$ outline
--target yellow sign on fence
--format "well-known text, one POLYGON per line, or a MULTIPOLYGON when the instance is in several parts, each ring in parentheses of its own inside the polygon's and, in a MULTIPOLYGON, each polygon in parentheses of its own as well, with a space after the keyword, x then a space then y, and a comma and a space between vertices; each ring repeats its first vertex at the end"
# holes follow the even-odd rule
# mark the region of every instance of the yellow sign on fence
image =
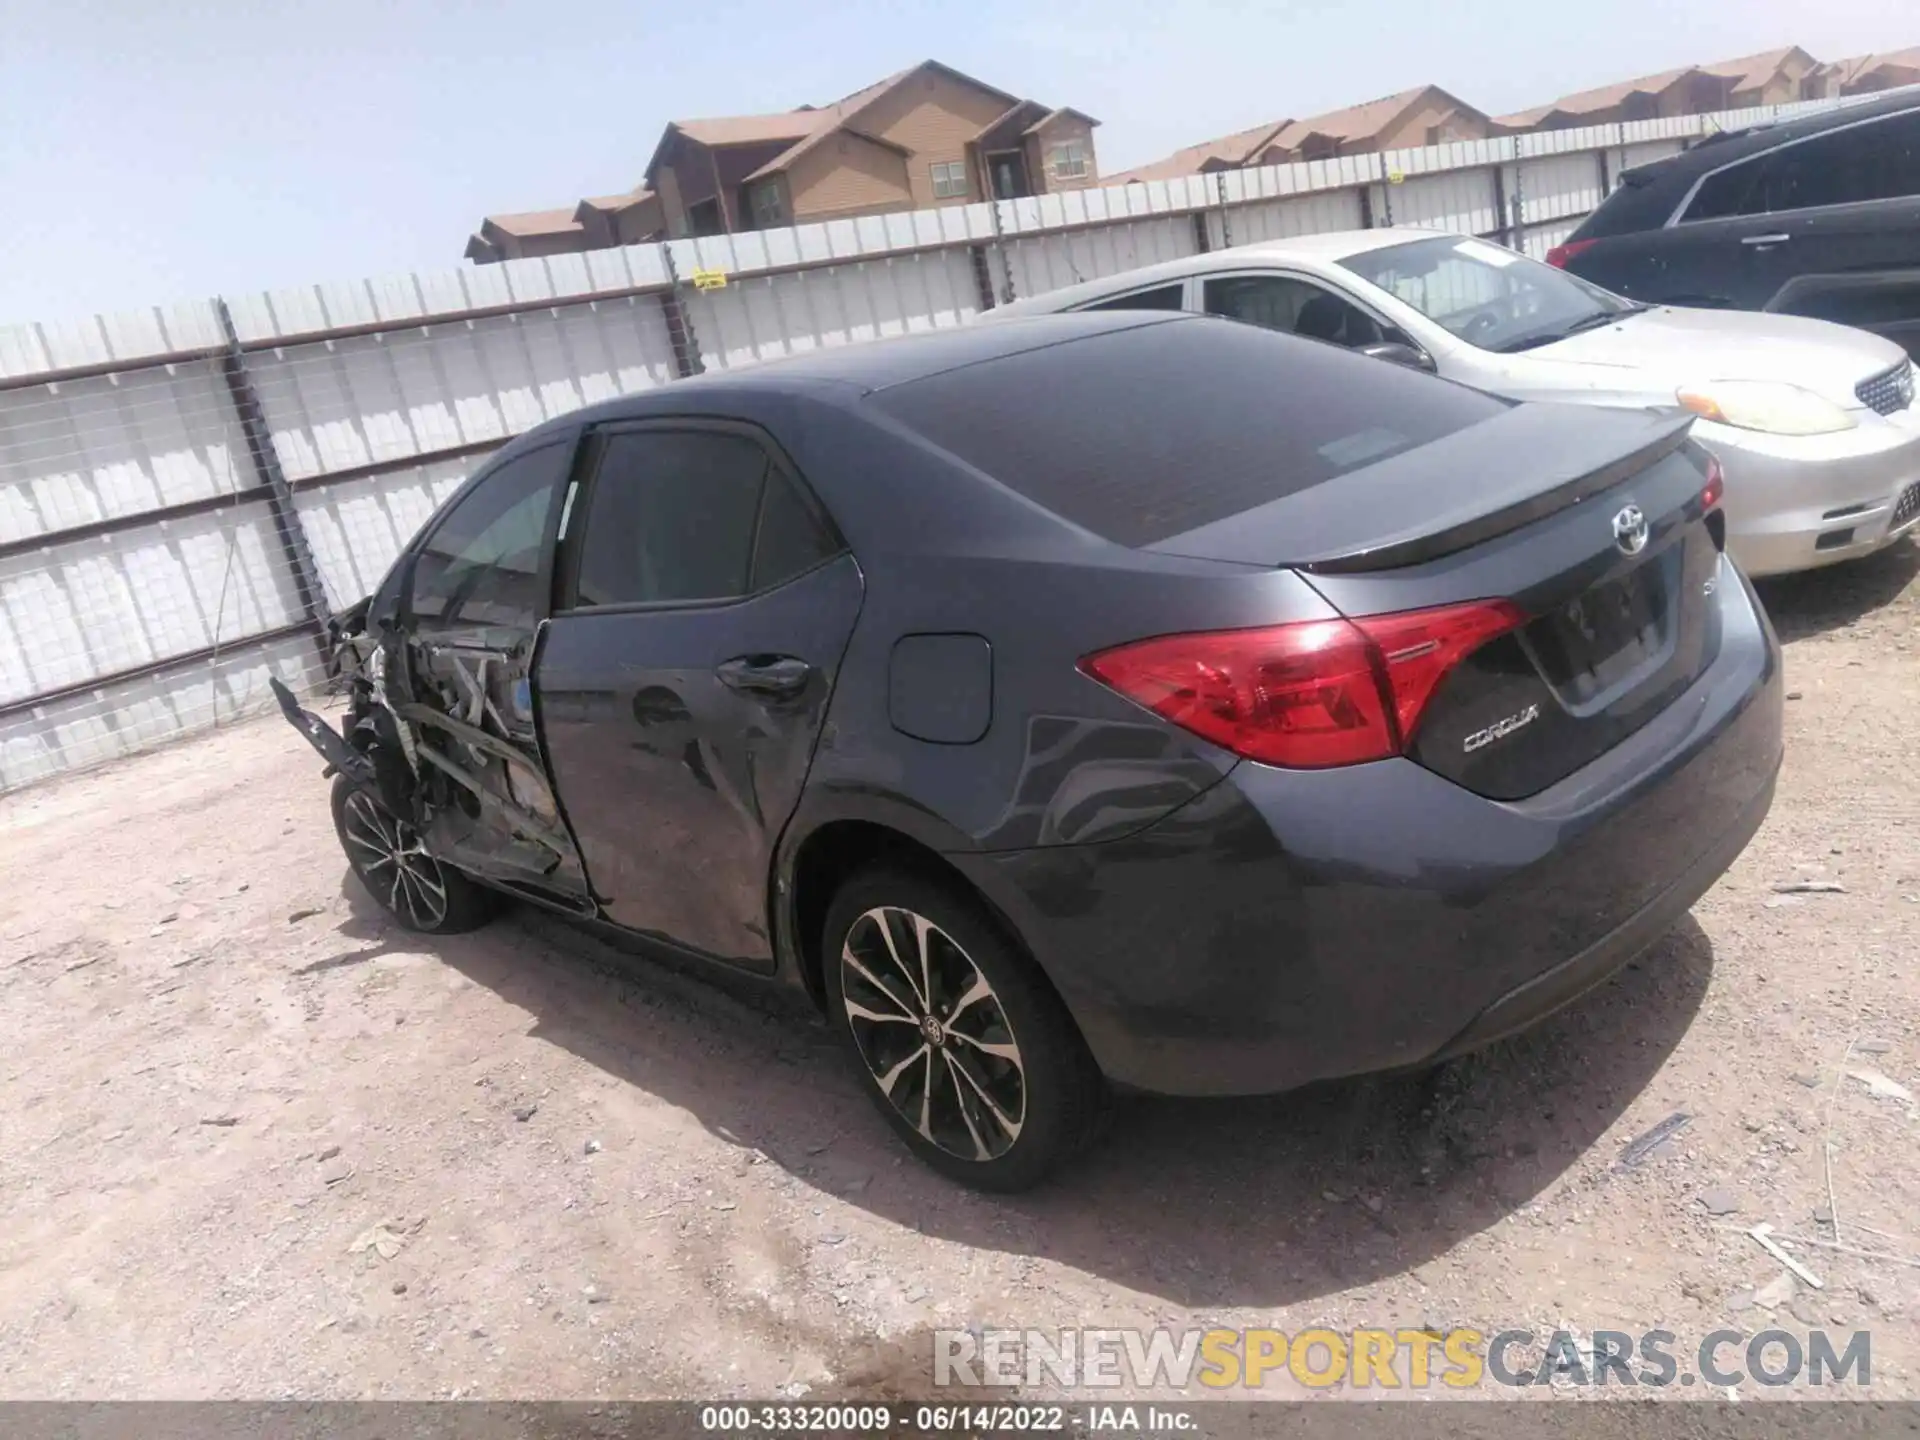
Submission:
POLYGON ((727 272, 721 270, 695 269, 691 274, 690 278, 696 289, 703 291, 724 288, 728 282, 727 272))

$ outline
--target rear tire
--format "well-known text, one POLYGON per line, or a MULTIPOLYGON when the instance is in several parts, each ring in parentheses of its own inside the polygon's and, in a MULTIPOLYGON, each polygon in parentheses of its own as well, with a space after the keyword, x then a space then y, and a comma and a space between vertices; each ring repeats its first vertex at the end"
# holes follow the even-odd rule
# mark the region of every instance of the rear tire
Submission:
POLYGON ((1107 1111, 1108 1088, 1070 1016, 1031 961, 960 887, 882 866, 858 874, 836 896, 824 924, 822 957, 830 1021, 851 1053, 881 1114, 921 1160, 950 1179, 980 1190, 1011 1193, 1035 1186, 1097 1136, 1107 1111))
POLYGON ((371 790, 353 785, 345 776, 337 776, 332 789, 331 807, 337 834, 351 870, 379 904, 401 925, 420 934, 457 934, 477 929, 492 920, 504 905, 504 898, 427 854, 411 824, 394 816, 371 790))

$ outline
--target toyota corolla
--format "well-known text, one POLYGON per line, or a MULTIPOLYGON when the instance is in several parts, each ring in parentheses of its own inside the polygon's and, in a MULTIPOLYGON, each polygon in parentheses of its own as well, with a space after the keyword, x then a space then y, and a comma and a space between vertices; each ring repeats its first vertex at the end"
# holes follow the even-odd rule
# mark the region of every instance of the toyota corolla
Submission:
POLYGON ((1526 1026, 1595 985, 1657 939, 1731 863, 1766 816, 1781 755, 1780 654, 1746 580, 1726 556, 1721 476, 1682 416, 1506 402, 1430 376, 1245 325, 1188 315, 1056 316, 846 348, 614 400, 544 425, 506 446, 442 509, 338 630, 351 699, 340 731, 280 691, 286 713, 328 761, 337 829, 351 869, 401 924, 436 935, 474 927, 514 896, 643 936, 711 965, 801 990, 826 1012, 885 1119, 925 1161, 966 1183, 1005 1190, 1034 1183, 1088 1139, 1115 1089, 1232 1096, 1447 1059, 1526 1026))

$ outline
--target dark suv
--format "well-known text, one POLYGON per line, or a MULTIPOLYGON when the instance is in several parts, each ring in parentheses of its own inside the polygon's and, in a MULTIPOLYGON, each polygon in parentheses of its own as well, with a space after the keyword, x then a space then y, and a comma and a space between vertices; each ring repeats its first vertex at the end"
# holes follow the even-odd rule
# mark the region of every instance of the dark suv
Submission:
POLYGON ((1831 320, 1876 331, 1920 356, 1920 87, 1842 109, 1713 136, 1679 156, 1624 173, 1615 192, 1547 259, 1620 295, 1654 303, 1781 312, 1831 320))

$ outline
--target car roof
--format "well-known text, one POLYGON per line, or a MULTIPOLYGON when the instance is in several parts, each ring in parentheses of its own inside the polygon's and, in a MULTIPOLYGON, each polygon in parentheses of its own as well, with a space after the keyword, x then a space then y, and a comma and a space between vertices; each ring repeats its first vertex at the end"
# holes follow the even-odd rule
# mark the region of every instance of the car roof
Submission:
POLYGON ((1072 306, 1109 296, 1249 264, 1298 262, 1330 264, 1361 254, 1413 241, 1438 238, 1465 238, 1446 230, 1403 226, 1316 233, 1250 243, 1170 260, 1056 289, 986 313, 981 319, 1006 320, 1053 313, 1061 306, 1072 306))
POLYGON ((1920 87, 1907 87, 1872 99, 1808 115, 1785 118, 1710 135, 1686 151, 1628 171, 1624 175, 1657 175, 1662 181, 1683 176, 1689 180, 1741 158, 1766 151, 1789 141, 1806 138, 1867 120, 1920 108, 1920 87))
POLYGON ((677 411, 723 411, 741 400, 837 391, 849 399, 972 365, 1107 334, 1196 318, 1168 312, 1122 312, 1066 315, 1037 314, 1014 324, 988 328, 962 325, 863 342, 824 347, 800 354, 704 374, 585 407, 539 428, 575 426, 677 411))

